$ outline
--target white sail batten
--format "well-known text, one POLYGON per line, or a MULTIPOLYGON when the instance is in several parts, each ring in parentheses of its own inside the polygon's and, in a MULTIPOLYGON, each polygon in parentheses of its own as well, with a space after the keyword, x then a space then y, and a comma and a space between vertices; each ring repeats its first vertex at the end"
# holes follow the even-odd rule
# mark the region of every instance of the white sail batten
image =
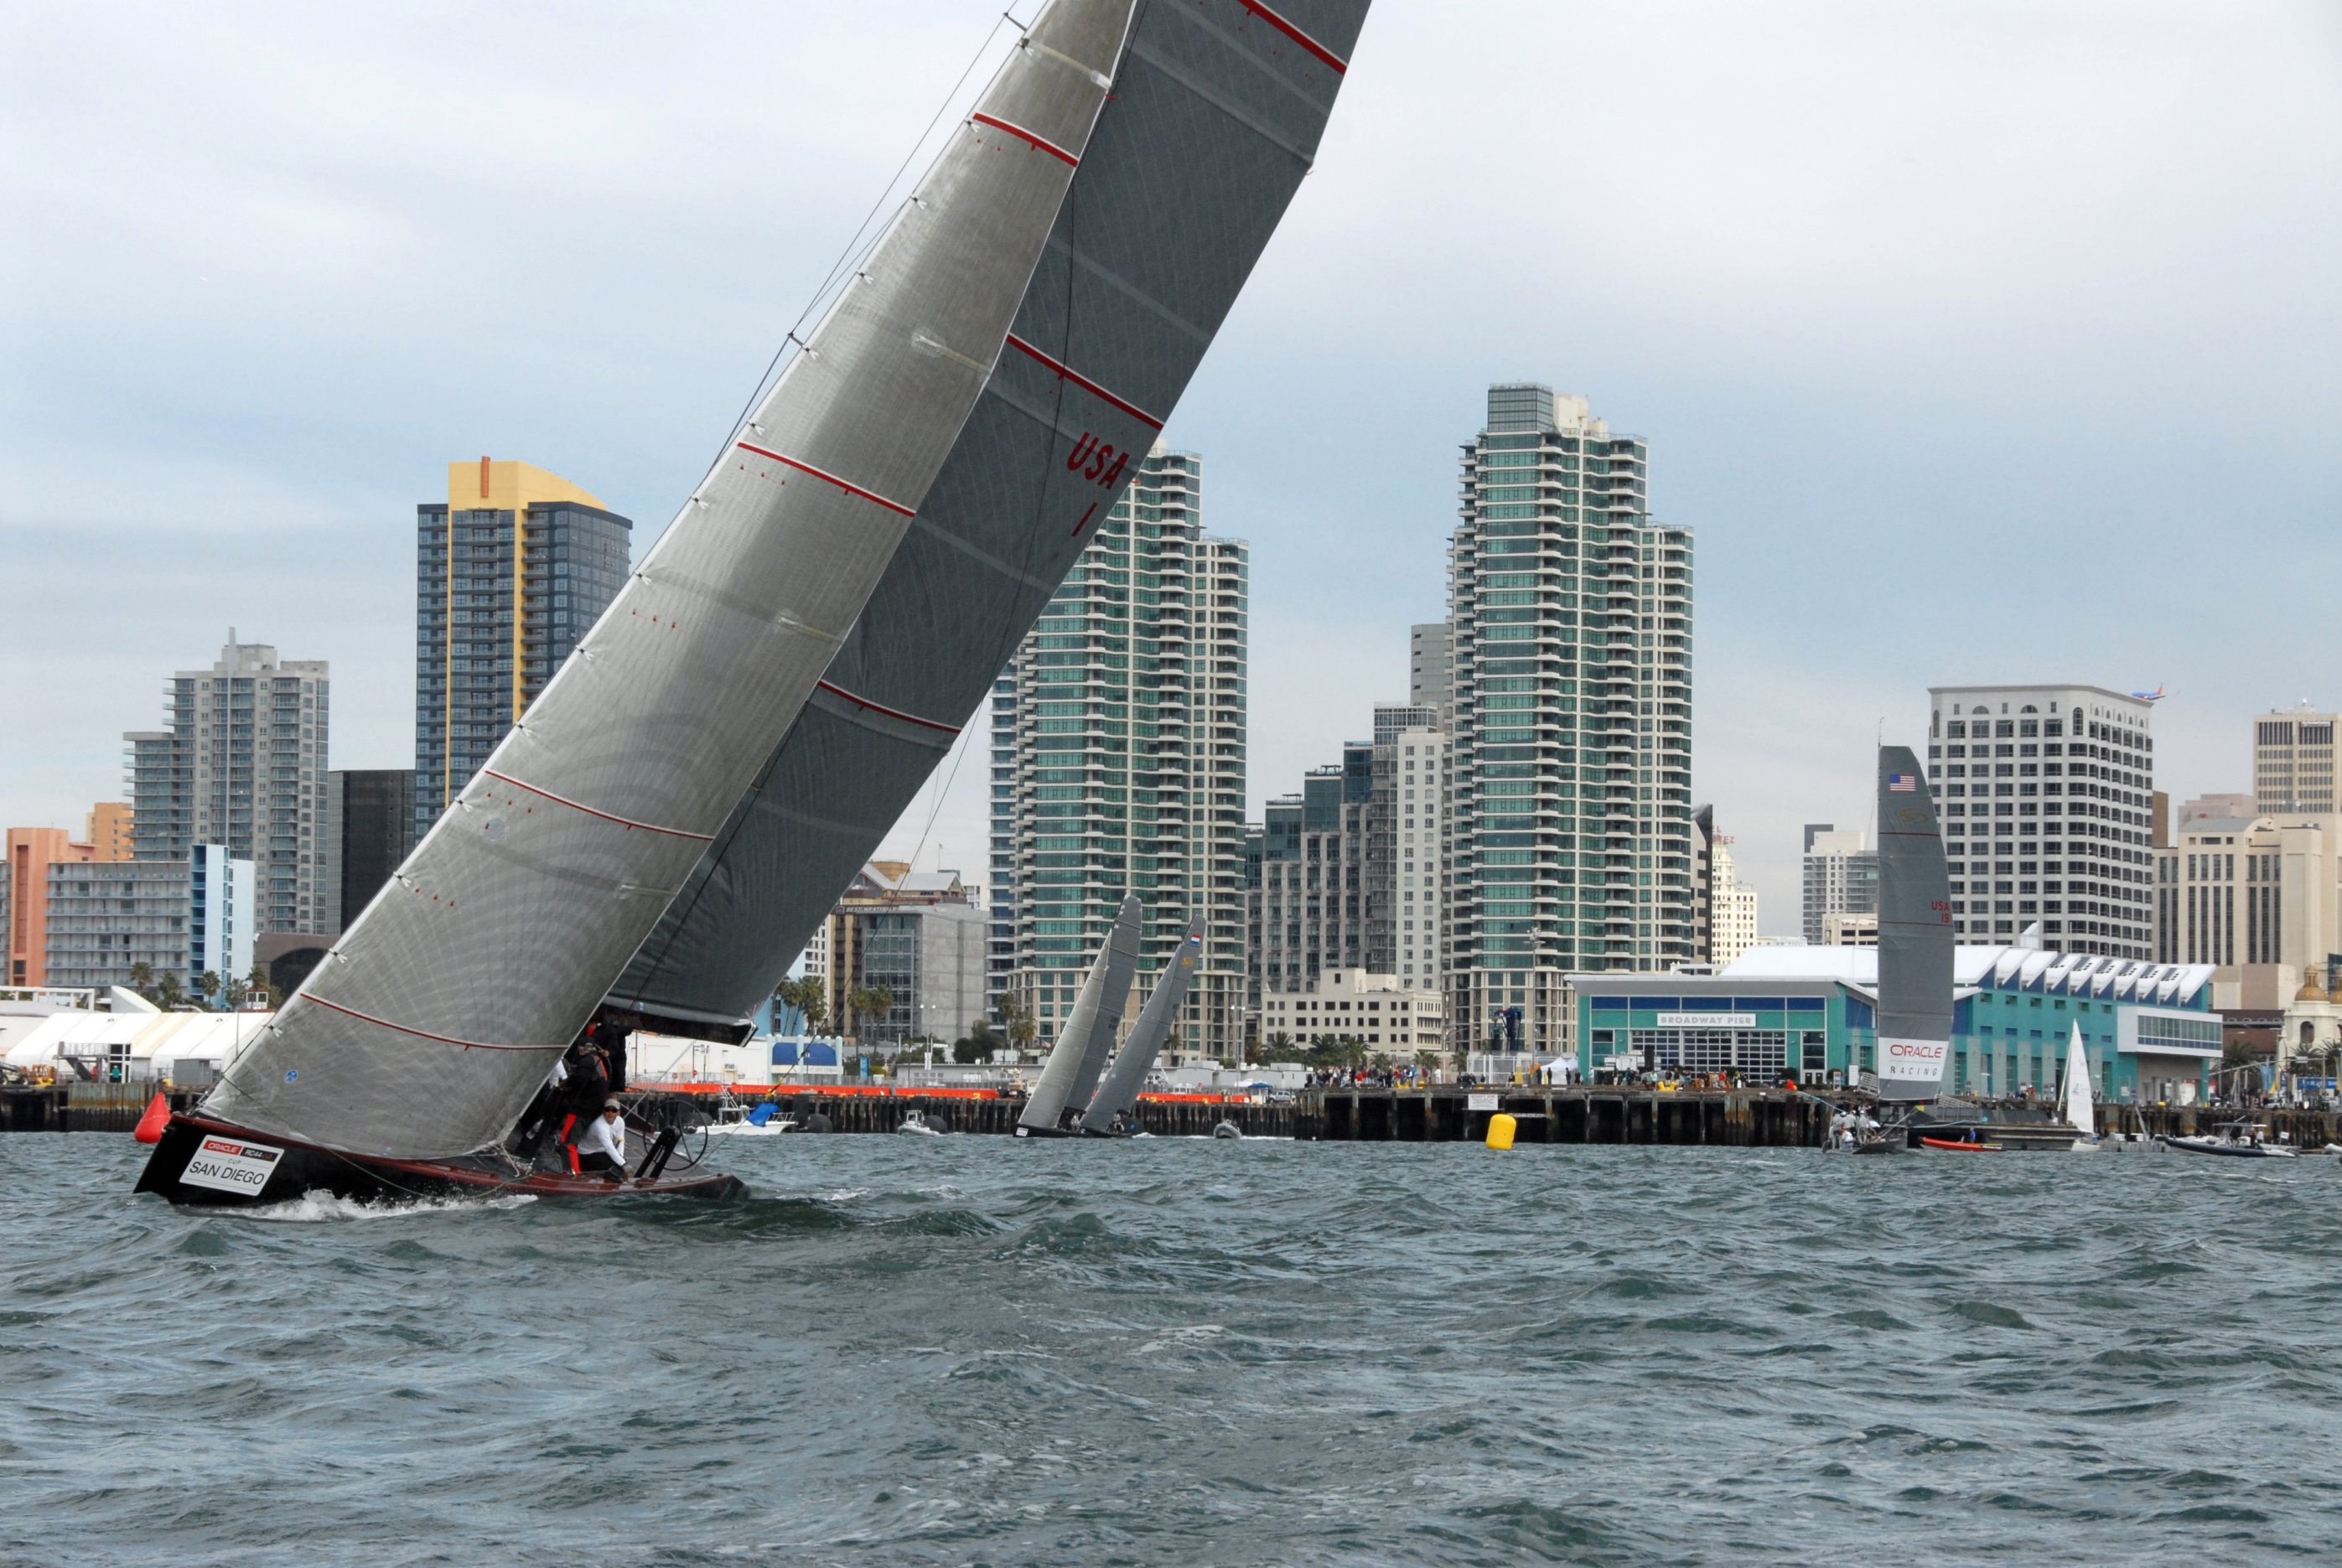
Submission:
POLYGON ((1939 1096, 1950 1051, 1955 955, 1947 867, 1934 800, 1912 749, 1884 745, 1878 750, 1877 813, 1879 856, 1878 930, 1878 986, 1876 1013, 1876 1061, 1881 1098, 1915 1102, 1939 1096))
POLYGON ((1126 1006, 1138 954, 1142 908, 1136 894, 1126 894, 1116 917, 1018 1119, 1018 1126, 1029 1132, 1056 1132, 1068 1105, 1086 1104, 1126 1006))
POLYGON ((1131 1032, 1100 1079, 1082 1117, 1083 1127, 1104 1132, 1117 1117, 1132 1114, 1151 1066, 1179 1020, 1191 979, 1201 960, 1204 938, 1201 924, 1192 925, 1173 957, 1165 963, 1131 1032))
POLYGON ((1156 439, 1310 166, 1366 13, 1366 0, 1292 0, 1233 6, 1223 0, 1153 0, 1138 15, 1113 90, 985 393, 900 549, 811 702, 769 758, 610 998, 667 1017, 746 1017, 765 1000, 833 903, 910 804, 1126 489, 1130 471, 1156 439))
POLYGON ((604 616, 415 851, 298 993, 231 1064, 205 1111, 236 1125, 366 1155, 429 1159, 460 1154, 496 1143, 649 933, 809 699, 896 553, 982 392, 1046 244, 1126 41, 1133 0, 1056 0, 995 78, 846 290, 604 616))

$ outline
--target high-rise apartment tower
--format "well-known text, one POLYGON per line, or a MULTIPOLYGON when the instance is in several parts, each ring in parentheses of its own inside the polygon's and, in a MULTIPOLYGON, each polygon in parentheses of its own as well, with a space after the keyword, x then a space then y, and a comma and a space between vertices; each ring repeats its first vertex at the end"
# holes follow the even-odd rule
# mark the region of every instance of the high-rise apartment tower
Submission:
POLYGON ((1827 944, 1830 920, 1835 916, 1876 915, 1878 905, 1879 857, 1876 849, 1868 846, 1867 830, 1839 830, 1827 824, 1806 824, 1801 864, 1802 933, 1807 945, 1827 944))
POLYGON ((484 458, 448 464, 448 500, 417 506, 416 716, 415 818, 419 836, 464 787, 616 595, 629 571, 631 523, 573 484, 528 464, 484 458))
POLYGON ((274 646, 236 642, 233 632, 213 667, 175 672, 165 693, 167 730, 126 734, 135 854, 140 861, 187 860, 197 844, 221 844, 230 858, 253 862, 254 921, 258 934, 336 930, 319 881, 317 837, 328 762, 330 684, 327 662, 280 660, 274 646))
POLYGON ((1248 558, 1245 544, 1204 534, 1200 518, 1201 458, 1156 445, 1001 674, 992 703, 992 990, 1015 993, 1048 1038, 1064 1018, 1126 891, 1137 893, 1146 907, 1139 965, 1140 991, 1182 939, 1191 917, 1206 923, 1205 963, 1192 982, 1176 1050, 1233 1061, 1241 1044, 1246 979, 1246 786, 1248 558))
POLYGON ((1486 427, 1463 448, 1461 514, 1448 559, 1455 711, 1450 1015, 1464 1040, 1478 1044, 1516 1006, 1523 1050, 1558 1051, 1571 1039, 1564 978, 1573 971, 1662 969, 1695 957, 1691 797, 1693 537, 1687 530, 1656 525, 1647 517, 1646 443, 1613 434, 1584 399, 1526 383, 1489 388, 1486 427))

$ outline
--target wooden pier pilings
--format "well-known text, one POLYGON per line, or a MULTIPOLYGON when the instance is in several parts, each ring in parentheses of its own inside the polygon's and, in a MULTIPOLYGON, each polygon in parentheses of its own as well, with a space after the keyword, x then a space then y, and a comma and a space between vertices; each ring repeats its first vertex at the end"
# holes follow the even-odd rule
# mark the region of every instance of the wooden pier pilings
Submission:
MULTIPOLYGON (((1482 1142, 1495 1113, 1516 1117, 1516 1144, 1753 1147, 1819 1147, 1834 1108, 1821 1098, 1774 1089, 1674 1091, 1603 1086, 1563 1088, 1474 1088, 1443 1085, 1427 1089, 1336 1088, 1307 1091, 1275 1105, 1148 1100, 1139 1107, 1142 1128, 1159 1136, 1207 1136, 1220 1122, 1233 1123, 1245 1136, 1349 1142, 1482 1142)), ((818 1112, 837 1133, 893 1133, 912 1112, 953 1133, 1011 1134, 1024 1102, 1018 1098, 973 1099, 906 1094, 782 1096, 781 1104, 802 1122, 818 1112)), ((2101 1106, 2101 1132, 2153 1136, 2195 1134, 2222 1122, 2249 1118, 2295 1145, 2314 1150, 2342 1138, 2342 1114, 2315 1109, 2101 1106)), ((671 1102, 680 1113, 691 1096, 643 1095, 649 1121, 675 1114, 650 1109, 651 1102, 671 1102)))
MULTIPOLYGON (((1220 1104, 1198 1100, 1146 1100, 1138 1107, 1142 1129, 1159 1136, 1206 1136, 1225 1121, 1246 1137, 1349 1142, 1481 1142, 1497 1111, 1516 1117, 1516 1144, 1815 1148, 1823 1141, 1833 1107, 1820 1099, 1775 1089, 1671 1091, 1600 1086, 1561 1088, 1440 1086, 1426 1089, 1336 1088, 1307 1091, 1279 1104, 1220 1104)), ((779 1094, 785 1112, 804 1123, 819 1114, 835 1133, 892 1134, 914 1113, 951 1134, 1011 1134, 1024 1104, 1023 1099, 909 1094, 779 1094)), ((2249 1120, 2294 1147, 2315 1151, 2342 1139, 2342 1113, 2304 1107, 2099 1106, 2100 1132, 2148 1138, 2204 1133, 2223 1123, 2249 1120)), ((75 1084, 0 1088, 0 1132, 130 1132, 155 1086, 75 1084)), ((707 1113, 707 1096, 647 1090, 626 1096, 638 1122, 656 1126, 693 1124, 707 1113)), ((173 1089, 168 1095, 174 1111, 192 1109, 201 1093, 173 1089)), ((1987 1120, 2008 1121, 2041 1113, 1980 1106, 1987 1120)))
MULTIPOLYGON (((125 1085, 106 1084, 12 1084, 0 1088, 0 1132, 96 1132, 128 1133, 134 1130, 158 1086, 150 1082, 125 1085)), ((175 1112, 191 1109, 201 1097, 200 1090, 166 1090, 169 1103, 175 1112)))
POLYGON ((1777 1091, 1666 1092, 1615 1088, 1473 1090, 1442 1087, 1428 1090, 1328 1089, 1302 1097, 1295 1136, 1333 1141, 1479 1142, 1486 1137, 1489 1118, 1499 1112, 1515 1117, 1519 1144, 1718 1145, 1736 1147, 1814 1146, 1820 1144, 1832 1110, 1817 1100, 1777 1091))

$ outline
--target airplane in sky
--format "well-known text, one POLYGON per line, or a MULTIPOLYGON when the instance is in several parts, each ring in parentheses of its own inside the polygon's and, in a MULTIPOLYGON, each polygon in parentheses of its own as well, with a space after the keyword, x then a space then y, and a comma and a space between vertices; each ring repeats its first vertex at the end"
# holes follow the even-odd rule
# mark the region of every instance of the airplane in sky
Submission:
POLYGON ((2166 693, 2163 686, 2159 684, 2153 692, 2137 691, 2130 694, 2134 698, 2151 704, 2164 699, 2166 693))

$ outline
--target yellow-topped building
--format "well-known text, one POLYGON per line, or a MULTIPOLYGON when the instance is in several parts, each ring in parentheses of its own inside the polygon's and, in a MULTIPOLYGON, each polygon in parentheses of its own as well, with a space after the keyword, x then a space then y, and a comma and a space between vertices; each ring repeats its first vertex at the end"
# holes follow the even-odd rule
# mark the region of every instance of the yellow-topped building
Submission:
POLYGON ((532 464, 485 457, 448 464, 447 501, 418 505, 416 770, 417 832, 426 827, 469 780, 622 587, 630 565, 631 524, 578 484, 532 464))

